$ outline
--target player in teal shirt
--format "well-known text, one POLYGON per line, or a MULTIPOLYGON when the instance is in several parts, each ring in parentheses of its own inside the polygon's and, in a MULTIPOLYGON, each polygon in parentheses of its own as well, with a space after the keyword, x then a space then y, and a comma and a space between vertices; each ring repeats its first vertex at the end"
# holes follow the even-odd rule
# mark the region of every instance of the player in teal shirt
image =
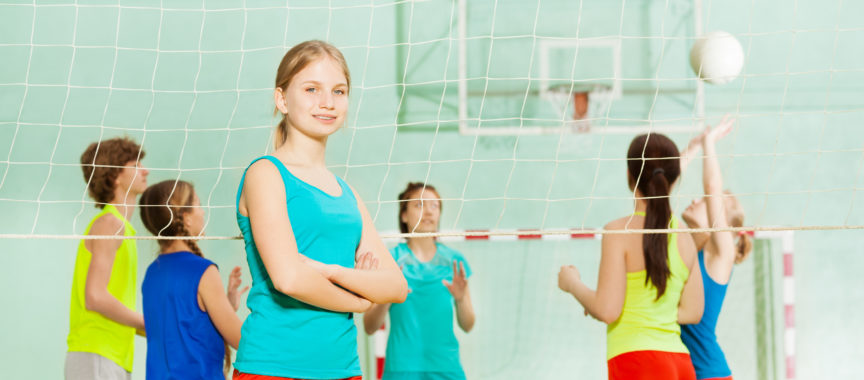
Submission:
POLYGON ((273 136, 274 148, 271 154, 255 160, 243 175, 237 194, 237 222, 243 236, 252 282, 247 302, 250 313, 243 324, 233 380, 255 379, 259 376, 304 379, 343 379, 360 380, 362 373, 357 350, 357 331, 352 313, 364 313, 375 303, 403 302, 409 289, 403 275, 378 235, 371 217, 360 197, 347 183, 330 172, 326 164, 326 142, 343 124, 349 113, 350 74, 344 56, 334 46, 322 41, 305 41, 294 46, 284 56, 277 71, 273 101, 282 118, 273 136))
MULTIPOLYGON (((454 332, 454 312, 460 328, 467 333, 472 329, 475 319, 467 279, 471 274, 471 269, 462 254, 438 242, 432 237, 410 238, 390 250, 393 258, 402 269, 410 290, 405 303, 376 305, 363 316, 366 333, 373 334, 384 322, 385 317, 389 310, 391 323, 387 346, 383 380, 449 380, 466 379, 459 357, 459 345, 454 332)), ((399 223, 401 232, 437 232, 441 208, 440 196, 432 186, 421 183, 411 183, 399 197, 400 203, 399 223)))

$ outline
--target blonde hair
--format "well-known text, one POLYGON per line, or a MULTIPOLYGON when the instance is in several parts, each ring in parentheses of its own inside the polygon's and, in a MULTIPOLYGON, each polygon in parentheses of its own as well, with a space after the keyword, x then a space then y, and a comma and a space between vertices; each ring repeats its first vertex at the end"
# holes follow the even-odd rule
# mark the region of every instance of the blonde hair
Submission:
MULTIPOLYGON (((275 87, 285 91, 293 78, 298 73, 311 63, 324 57, 329 57, 338 63, 342 69, 344 73, 349 91, 351 82, 350 74, 347 62, 341 52, 334 46, 326 42, 318 40, 309 40, 296 45, 286 53, 279 65, 275 82, 275 87)), ((288 126, 287 119, 288 115, 283 115, 282 119, 276 128, 274 135, 274 149, 283 145, 287 136, 287 130, 288 126)), ((274 115, 280 111, 276 107, 274 115)))
MULTIPOLYGON (((725 189, 724 193, 726 213, 730 227, 740 227, 744 226, 744 214, 743 209, 736 197, 729 191, 725 189)), ((736 251, 735 263, 739 264, 745 260, 749 255, 753 248, 753 242, 751 236, 746 233, 739 233, 735 251, 736 251)))

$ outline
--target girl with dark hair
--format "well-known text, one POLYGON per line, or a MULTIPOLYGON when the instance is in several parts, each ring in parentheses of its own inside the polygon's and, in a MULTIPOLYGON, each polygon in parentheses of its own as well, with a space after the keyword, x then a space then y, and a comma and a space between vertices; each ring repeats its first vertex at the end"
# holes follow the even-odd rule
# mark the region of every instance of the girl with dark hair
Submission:
POLYGON ((575 266, 563 266, 559 273, 559 288, 575 297, 585 309, 585 313, 607 324, 607 365, 610 379, 696 379, 688 350, 680 340, 680 324, 698 323, 703 311, 702 280, 697 265, 696 248, 690 235, 664 232, 628 233, 632 229, 657 230, 678 229, 677 219, 673 218, 669 200, 670 192, 680 174, 679 152, 674 143, 665 136, 658 134, 638 135, 630 144, 627 157, 628 183, 635 196, 635 213, 610 222, 604 229, 611 232, 603 235, 600 267, 597 289, 593 291, 583 283, 575 266))
POLYGON ((144 191, 140 200, 141 218, 144 225, 153 235, 161 237, 186 237, 190 239, 159 239, 160 254, 148 268, 142 284, 143 307, 148 343, 146 366, 146 379, 189 379, 224 380, 230 364, 230 346, 236 348, 240 339, 241 322, 236 314, 241 296, 249 287, 240 291, 240 267, 235 267, 230 275, 227 293, 223 292, 221 279, 216 265, 204 257, 195 240, 199 236, 203 235, 204 212, 192 185, 184 181, 167 180, 151 186, 144 191))
MULTIPOLYGON (((377 304, 364 314, 364 324, 367 334, 373 334, 384 322, 386 315, 390 313, 391 327, 388 340, 383 380, 450 380, 465 379, 453 326, 454 314, 461 329, 467 333, 472 329, 475 319, 467 278, 471 276, 471 270, 462 254, 440 243, 433 237, 413 237, 391 249, 391 254, 404 273, 411 291, 403 304, 377 304)), ((399 225, 402 233, 437 233, 442 207, 440 196, 433 186, 414 181, 399 196, 399 225)))

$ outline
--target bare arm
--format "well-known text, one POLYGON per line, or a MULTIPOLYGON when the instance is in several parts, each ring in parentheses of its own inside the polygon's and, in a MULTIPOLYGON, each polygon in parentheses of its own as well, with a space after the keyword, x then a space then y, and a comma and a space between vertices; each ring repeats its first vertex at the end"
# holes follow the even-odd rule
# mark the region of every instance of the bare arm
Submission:
POLYGON ((678 324, 695 324, 700 322, 704 311, 704 301, 703 284, 697 256, 695 244, 689 234, 678 234, 678 244, 680 253, 686 253, 686 257, 690 257, 690 263, 688 263, 690 274, 684 286, 678 308, 678 324))
POLYGON ((470 295, 470 291, 466 288, 465 294, 463 298, 455 302, 457 321, 462 330, 467 333, 473 328, 475 321, 475 315, 470 295))
POLYGON ((361 241, 356 252, 371 252, 377 260, 379 264, 378 268, 373 270, 364 270, 340 267, 334 267, 329 280, 377 304, 394 303, 404 302, 408 292, 407 283, 401 271, 379 236, 372 220, 362 200, 356 192, 354 192, 363 223, 361 241))
POLYGON ((365 332, 370 335, 379 330, 384 323, 391 304, 375 304, 364 314, 363 319, 365 332))
POLYGON ((347 291, 336 286, 316 270, 304 263, 301 259, 288 215, 284 186, 277 170, 269 161, 262 160, 252 165, 246 175, 246 181, 242 190, 255 242, 266 270, 277 291, 306 303, 329 310, 343 312, 365 312, 371 305, 370 301, 354 295, 347 291))
POLYGON ((242 323, 236 314, 236 309, 231 303, 227 295, 222 289, 222 282, 218 271, 216 267, 211 265, 204 273, 199 281, 198 293, 203 302, 205 311, 207 312, 215 327, 230 346, 237 349, 240 340, 242 323))
MULTIPOLYGON (((112 240, 89 240, 85 242, 85 247, 91 252, 91 260, 89 265, 85 287, 85 306, 87 310, 96 312, 117 323, 136 328, 143 336, 144 324, 144 319, 142 314, 131 309, 122 303, 113 295, 107 289, 116 253, 122 243, 122 240, 110 239, 112 240)), ((118 235, 122 236, 125 229, 124 223, 113 215, 106 214, 95 221, 90 230, 88 235, 118 235)))
MULTIPOLYGON (((703 141, 703 147, 705 155, 703 162, 703 183, 708 220, 708 226, 715 228, 727 228, 728 224, 723 195, 723 183, 720 169, 716 154, 715 142, 719 139, 728 134, 732 127, 734 119, 730 119, 727 115, 713 131, 710 126, 706 130, 703 141)), ((711 255, 706 255, 706 268, 715 280, 725 283, 729 279, 735 258, 734 236, 732 232, 726 231, 710 233, 709 249, 705 251, 711 255)))
MULTIPOLYGON (((559 287, 573 295, 583 306, 588 314, 605 323, 610 324, 614 322, 619 318, 622 311, 626 292, 626 275, 625 254, 621 239, 618 235, 603 235, 602 244, 602 250, 597 289, 596 291, 589 288, 582 282, 577 269, 572 266, 562 267, 559 277, 559 287)), ((606 228, 611 228, 608 224, 606 228)))
POLYGON ((468 285, 466 269, 463 263, 455 260, 452 262, 453 268, 453 279, 452 283, 442 279, 443 284, 453 296, 455 305, 457 321, 461 329, 467 333, 472 329, 475 322, 475 315, 468 285))
POLYGON ((702 146, 701 145, 704 137, 704 133, 701 134, 691 139, 686 149, 680 152, 679 163, 680 161, 680 170, 681 174, 685 173, 687 168, 689 167, 689 164, 697 155, 702 146))

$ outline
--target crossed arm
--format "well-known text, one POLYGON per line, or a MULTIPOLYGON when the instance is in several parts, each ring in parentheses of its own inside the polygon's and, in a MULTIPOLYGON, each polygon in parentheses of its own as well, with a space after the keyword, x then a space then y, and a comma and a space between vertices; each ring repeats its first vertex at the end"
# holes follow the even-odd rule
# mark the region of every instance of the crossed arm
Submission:
POLYGON ((280 292, 306 303, 329 310, 344 312, 365 312, 373 303, 402 302, 407 294, 407 285, 398 268, 381 241, 361 200, 357 201, 363 220, 363 230, 358 252, 371 251, 380 266, 376 269, 352 269, 335 266, 325 266, 326 271, 315 267, 299 253, 288 214, 284 186, 276 169, 270 162, 260 161, 251 166, 247 173, 243 194, 255 242, 264 265, 276 289, 280 292))

